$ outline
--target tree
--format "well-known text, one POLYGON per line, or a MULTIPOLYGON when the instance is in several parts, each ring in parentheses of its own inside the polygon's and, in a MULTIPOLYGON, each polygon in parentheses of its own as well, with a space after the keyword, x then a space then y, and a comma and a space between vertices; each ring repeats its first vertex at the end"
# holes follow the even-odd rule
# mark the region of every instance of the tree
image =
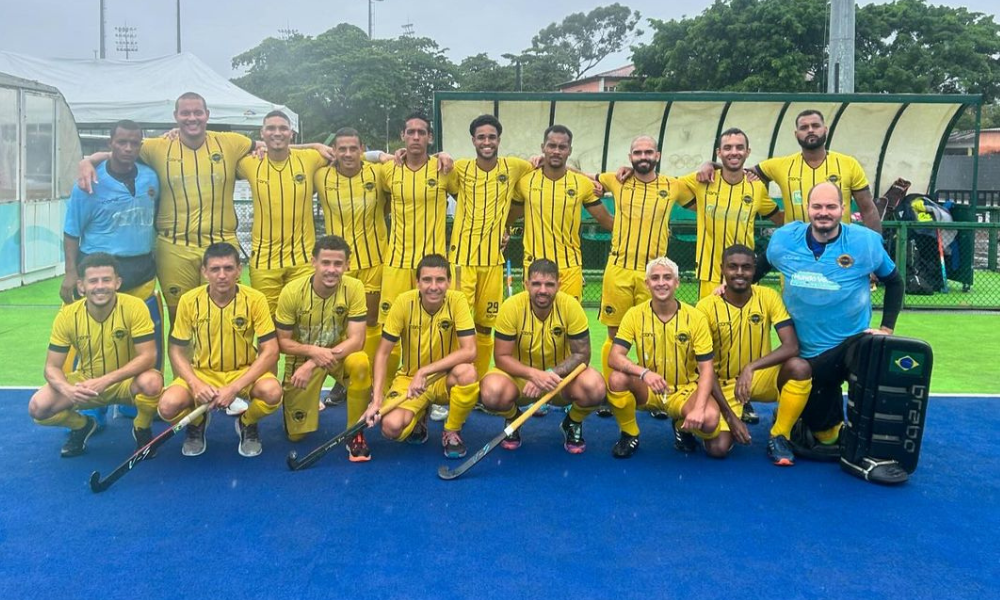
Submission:
POLYGON ((571 79, 577 79, 599 63, 608 55, 622 50, 643 31, 635 29, 641 17, 640 13, 617 3, 606 6, 598 7, 588 13, 575 13, 568 16, 560 23, 553 23, 543 29, 533 38, 530 52, 537 56, 558 57, 571 69, 571 79))

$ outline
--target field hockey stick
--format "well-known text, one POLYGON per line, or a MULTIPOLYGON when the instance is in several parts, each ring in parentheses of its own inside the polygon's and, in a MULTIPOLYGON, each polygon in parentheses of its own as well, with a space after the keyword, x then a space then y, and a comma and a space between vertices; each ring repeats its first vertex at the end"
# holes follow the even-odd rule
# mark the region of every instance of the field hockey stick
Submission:
POLYGON ((471 457, 454 469, 450 469, 446 466, 441 466, 438 471, 438 476, 445 480, 451 480, 460 476, 480 461, 493 450, 508 436, 512 434, 522 426, 534 413, 551 400, 580 373, 585 369, 587 365, 581 364, 559 382, 556 388, 547 393, 534 403, 515 420, 505 427, 503 431, 490 441, 471 457))
POLYGON ((510 298, 513 294, 513 283, 511 262, 509 258, 506 261, 505 269, 507 292, 507 297, 510 298))
POLYGON ((136 465, 145 460, 174 435, 208 410, 211 404, 202 404, 185 417, 164 431, 138 450, 124 462, 116 468, 102 480, 99 471, 92 472, 90 479, 90 487, 93 493, 103 492, 118 480, 133 469, 136 465))
MULTIPOLYGON (((307 468, 318 461, 331 450, 359 433, 368 425, 363 419, 355 423, 339 434, 328 440, 299 460, 295 450, 290 451, 285 462, 291 471, 297 471, 307 468)), ((396 408, 408 399, 404 393, 397 397, 390 400, 380 408, 379 414, 383 416, 396 408)), ((446 373, 440 372, 428 376, 426 384, 428 388, 446 373)))
POLYGON ((943 246, 941 229, 939 227, 936 231, 937 235, 937 243, 942 280, 942 284, 941 291, 947 293, 949 290, 949 286, 947 277, 943 246))

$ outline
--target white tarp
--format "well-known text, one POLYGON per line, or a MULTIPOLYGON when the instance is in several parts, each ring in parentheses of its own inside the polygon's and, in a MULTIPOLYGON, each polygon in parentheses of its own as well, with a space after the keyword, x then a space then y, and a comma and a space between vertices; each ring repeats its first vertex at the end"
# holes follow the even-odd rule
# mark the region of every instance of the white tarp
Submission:
POLYGON ((285 107, 265 101, 241 89, 211 69, 193 54, 186 53, 145 60, 103 60, 40 58, 0 51, 0 72, 35 81, 58 88, 70 106, 78 125, 109 123, 126 118, 145 124, 160 124, 168 126, 174 123, 173 112, 175 99, 182 93, 192 91, 205 96, 210 112, 210 124, 223 124, 243 128, 259 128, 265 114, 272 110, 282 110, 290 117, 294 129, 298 131, 298 116, 285 107))

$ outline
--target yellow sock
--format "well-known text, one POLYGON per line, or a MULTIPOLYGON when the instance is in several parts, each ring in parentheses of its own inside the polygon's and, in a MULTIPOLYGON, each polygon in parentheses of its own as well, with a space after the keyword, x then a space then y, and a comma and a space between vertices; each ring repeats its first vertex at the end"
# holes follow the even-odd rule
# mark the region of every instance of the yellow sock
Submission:
POLYGON ((72 430, 80 429, 85 426, 87 422, 85 417, 74 410, 68 409, 60 412, 46 419, 38 420, 34 420, 38 424, 44 426, 66 427, 72 430))
POLYGON ((344 365, 344 371, 348 378, 347 393, 347 423, 349 427, 358 421, 368 406, 372 381, 368 355, 362 352, 355 352, 345 358, 344 365))
POLYGON ((445 424, 444 429, 451 431, 460 431, 474 408, 479 392, 479 382, 470 384, 453 386, 450 391, 449 413, 445 424))
POLYGON ((827 445, 831 445, 837 442, 839 438, 839 434, 843 423, 839 423, 830 429, 814 433, 815 438, 822 444, 827 445))
POLYGON ((252 398, 247 410, 240 418, 244 425, 249 425, 257 423, 265 417, 275 412, 280 407, 280 403, 275 405, 271 405, 257 398, 252 398))
POLYGON ((519 408, 516 402, 508 410, 495 413, 507 419, 513 419, 517 415, 519 408))
POLYGON ((365 341, 363 349, 364 353, 368 356, 369 360, 373 361, 381 339, 381 326, 378 325, 374 326, 366 327, 366 332, 365 341))
POLYGON ((571 420, 580 423, 582 423, 586 417, 597 409, 597 407, 584 408, 580 407, 575 403, 573 403, 568 414, 571 420))
POLYGON ((781 435, 787 439, 791 438, 791 429, 802 413, 810 395, 811 387, 811 379, 807 380, 790 380, 786 382, 780 392, 775 417, 775 421, 769 433, 773 437, 781 435))
POLYGON ((636 417, 636 400, 633 394, 629 391, 613 392, 609 390, 607 394, 608 402, 611 406, 612 412, 622 432, 635 436, 639 436, 639 430, 636 417))
POLYGON ((139 429, 147 429, 151 427, 152 422, 157 410, 157 405, 160 397, 160 393, 155 396, 149 396, 141 393, 135 395, 135 406, 137 413, 133 421, 133 427, 139 429))
POLYGON ((477 332, 476 337, 477 357, 474 364, 477 374, 480 379, 489 371, 494 348, 494 341, 492 335, 477 332))
POLYGON ((602 373, 606 382, 608 381, 611 373, 611 369, 609 363, 609 357, 613 344, 613 343, 609 336, 603 343, 601 349, 601 357, 602 373))

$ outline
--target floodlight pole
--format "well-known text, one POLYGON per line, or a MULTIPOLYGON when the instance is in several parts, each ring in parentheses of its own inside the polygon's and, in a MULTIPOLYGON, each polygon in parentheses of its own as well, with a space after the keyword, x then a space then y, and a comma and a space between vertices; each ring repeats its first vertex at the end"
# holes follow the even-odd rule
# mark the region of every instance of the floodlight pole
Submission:
POLYGON ((181 47, 181 5, 180 0, 176 0, 176 53, 179 54, 182 52, 181 47))
POLYGON ((855 73, 855 0, 831 0, 829 28, 830 32, 828 58, 830 63, 827 72, 827 93, 854 93, 855 73))
POLYGON ((368 31, 369 39, 372 40, 374 39, 374 32, 375 10, 375 3, 385 1, 383 0, 368 0, 368 31))
POLYGON ((105 36, 105 22, 106 0, 100 0, 99 5, 99 16, 100 20, 99 35, 100 36, 99 43, 99 58, 103 60, 106 58, 105 36))

